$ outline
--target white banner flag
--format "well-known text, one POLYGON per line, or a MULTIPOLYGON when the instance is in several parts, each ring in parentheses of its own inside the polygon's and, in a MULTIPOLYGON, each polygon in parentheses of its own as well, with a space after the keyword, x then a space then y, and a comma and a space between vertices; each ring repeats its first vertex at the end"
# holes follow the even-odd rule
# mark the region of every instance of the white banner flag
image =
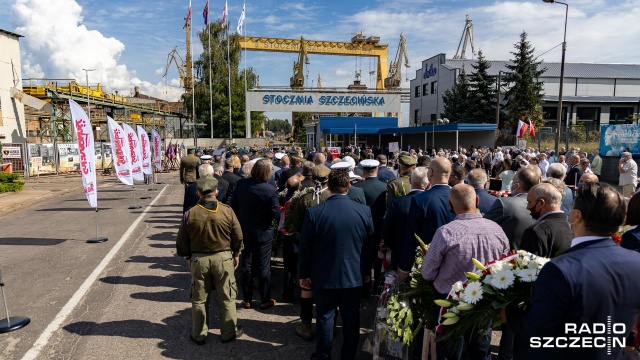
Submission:
POLYGON ((113 161, 118 179, 125 185, 133 185, 129 145, 127 140, 125 131, 110 117, 107 116, 113 161))
POLYGON ((243 4, 243 8, 240 17, 238 21, 237 29, 236 30, 238 35, 242 36, 243 24, 244 24, 245 16, 245 7, 243 4))
POLYGON ((123 124, 123 129, 124 129, 129 146, 131 162, 132 166, 132 172, 133 180, 144 180, 144 175, 142 169, 142 158, 140 144, 137 133, 127 124, 123 124))
POLYGON ((162 171, 162 154, 161 141, 160 136, 155 129, 152 129, 153 153, 154 151, 154 164, 157 170, 158 171, 162 171))
POLYGON ((140 126, 137 126, 137 130, 140 143, 142 162, 142 169, 144 174, 149 175, 153 174, 151 159, 151 154, 149 140, 148 135, 144 129, 140 126))
POLYGON ((83 188, 88 201, 91 207, 97 207, 96 165, 95 156, 93 129, 87 115, 81 107, 73 100, 69 100, 72 120, 76 135, 79 152, 80 164, 80 168, 82 175, 83 188))

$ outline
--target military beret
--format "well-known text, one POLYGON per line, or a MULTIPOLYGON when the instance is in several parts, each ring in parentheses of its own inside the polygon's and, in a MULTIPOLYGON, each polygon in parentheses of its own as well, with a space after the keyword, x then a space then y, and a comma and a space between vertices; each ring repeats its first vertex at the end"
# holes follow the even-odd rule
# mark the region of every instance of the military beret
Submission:
POLYGON ((198 192, 202 197, 213 192, 217 189, 218 184, 218 180, 213 176, 206 176, 199 178, 196 182, 196 188, 198 192))
POLYGON ((398 159, 400 164, 406 166, 411 166, 416 165, 417 161, 413 156, 409 155, 400 155, 398 159))
POLYGON ((311 169, 311 176, 317 179, 321 179, 328 178, 329 175, 331 170, 324 165, 320 164, 315 166, 311 169))

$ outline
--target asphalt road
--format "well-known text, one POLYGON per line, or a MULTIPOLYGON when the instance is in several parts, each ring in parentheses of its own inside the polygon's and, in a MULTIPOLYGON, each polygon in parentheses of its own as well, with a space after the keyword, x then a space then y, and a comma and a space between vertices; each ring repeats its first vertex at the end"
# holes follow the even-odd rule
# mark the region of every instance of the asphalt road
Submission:
MULTIPOLYGON (((175 236, 181 215, 183 188, 177 180, 177 174, 159 174, 158 191, 146 191, 150 186, 140 185, 135 187, 135 192, 111 178, 100 179, 98 189, 100 210, 97 215, 88 205, 78 182, 78 189, 43 200, 36 198, 32 204, 0 216, 0 264, 11 314, 31 317, 31 324, 20 330, 0 335, 0 359, 262 359, 307 359, 316 345, 298 338, 293 331, 298 324, 299 306, 298 299, 292 304, 279 303, 268 311, 241 309, 237 300, 239 323, 246 329, 243 337, 229 344, 221 344, 217 327, 217 307, 213 299, 211 309, 211 327, 206 346, 197 346, 188 339, 191 320, 188 292, 190 277, 184 260, 175 256, 175 236), (86 239, 96 236, 96 218, 99 226, 99 235, 108 237, 109 241, 99 244, 86 244, 86 239), (129 210, 135 199, 142 209, 129 210), (143 195, 151 195, 152 199, 140 200, 143 195)), ((361 309, 361 337, 359 347, 365 347, 371 337, 375 298, 363 302, 361 309)), ((282 292, 282 271, 280 259, 274 257, 272 270, 273 294, 280 301, 282 292)), ((334 343, 334 356, 338 359, 341 333, 339 328, 334 343)), ((371 353, 360 350, 358 359, 371 359, 371 353)))

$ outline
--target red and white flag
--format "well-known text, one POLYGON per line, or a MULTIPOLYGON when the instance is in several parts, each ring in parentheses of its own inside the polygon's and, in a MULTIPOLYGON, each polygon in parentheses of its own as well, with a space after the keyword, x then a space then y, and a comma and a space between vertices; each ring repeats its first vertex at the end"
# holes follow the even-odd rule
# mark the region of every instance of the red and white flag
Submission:
POLYGON ((531 137, 535 137, 536 133, 535 132, 534 125, 530 119, 529 120, 529 134, 531 137))
POLYGON ((137 130, 140 143, 142 162, 142 169, 144 174, 149 175, 153 174, 151 159, 151 155, 150 146, 148 135, 144 129, 140 126, 137 126, 137 130))
POLYGON ((130 156, 130 150, 125 131, 110 117, 107 116, 113 161, 118 179, 125 185, 133 185, 133 181, 131 168, 132 168, 130 156))
POLYGON ((519 138, 523 138, 526 133, 529 126, 529 125, 520 120, 519 121, 516 135, 518 139, 519 138))
POLYGON ((83 188, 88 201, 91 207, 97 207, 96 165, 95 154, 93 129, 86 113, 75 101, 69 99, 71 114, 73 125, 76 135, 78 145, 80 161, 80 168, 82 175, 83 188))
POLYGON ((152 139, 153 145, 154 161, 153 161, 155 166, 158 171, 162 171, 162 158, 161 141, 160 136, 155 129, 152 129, 152 139))
POLYGON ((144 180, 144 175, 142 171, 142 157, 141 153, 140 144, 137 133, 127 124, 123 124, 123 129, 124 129, 129 146, 131 162, 132 166, 132 172, 133 180, 144 180))
POLYGON ((223 9, 222 18, 222 25, 223 27, 226 26, 228 17, 228 8, 227 3, 225 0, 225 5, 223 9))

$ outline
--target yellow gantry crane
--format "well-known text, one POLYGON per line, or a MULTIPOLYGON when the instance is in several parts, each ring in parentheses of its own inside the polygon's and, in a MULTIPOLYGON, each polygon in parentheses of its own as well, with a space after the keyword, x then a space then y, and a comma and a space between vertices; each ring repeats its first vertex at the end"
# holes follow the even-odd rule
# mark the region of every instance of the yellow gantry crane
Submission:
POLYGON ((389 75, 384 81, 384 85, 386 89, 400 89, 402 80, 401 77, 401 65, 403 61, 403 55, 404 57, 404 66, 408 69, 410 68, 409 59, 406 47, 406 40, 401 32, 400 36, 400 40, 397 51, 396 55, 395 60, 390 63, 389 70, 389 75))
POLYGON ((384 80, 387 76, 387 71, 388 45, 382 44, 378 44, 379 37, 370 37, 365 39, 363 36, 358 38, 353 42, 340 42, 309 40, 303 38, 297 39, 270 38, 258 37, 246 37, 246 40, 240 40, 241 48, 245 50, 297 53, 299 54, 298 64, 300 65, 298 73, 294 64, 294 75, 291 79, 292 88, 301 89, 304 85, 304 80, 302 70, 303 64, 309 54, 375 57, 377 60, 377 72, 376 89, 380 90, 384 89, 384 80), (299 87, 294 87, 294 79, 296 85, 302 83, 299 87), (295 77, 297 73, 300 77, 295 77))
POLYGON ((294 62, 293 69, 293 75, 290 79, 290 87, 293 89, 300 89, 304 88, 304 64, 310 64, 307 53, 306 48, 305 42, 303 37, 301 37, 299 56, 298 61, 294 62))
POLYGON ((168 55, 165 73, 162 77, 166 77, 170 67, 171 63, 175 63, 178 71, 181 85, 184 89, 185 93, 191 93, 192 87, 191 85, 192 77, 188 75, 190 68, 185 62, 182 58, 177 50, 176 46, 168 55))

